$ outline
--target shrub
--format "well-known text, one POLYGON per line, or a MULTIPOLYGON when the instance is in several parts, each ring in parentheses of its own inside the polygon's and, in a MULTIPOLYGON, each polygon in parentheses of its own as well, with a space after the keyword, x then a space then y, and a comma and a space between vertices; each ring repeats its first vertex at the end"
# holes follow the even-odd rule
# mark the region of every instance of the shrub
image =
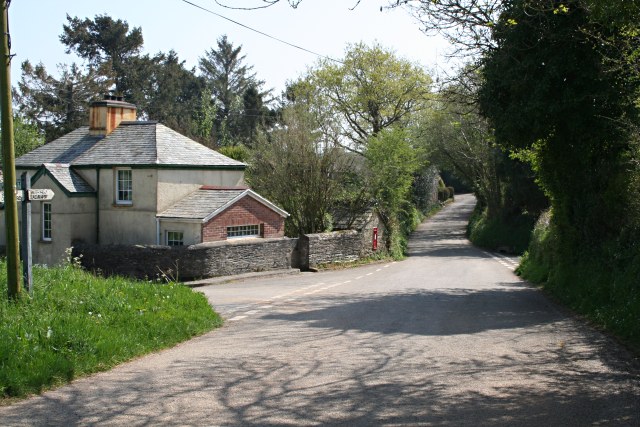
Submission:
POLYGON ((449 198, 454 198, 455 193, 454 189, 455 188, 451 186, 447 186, 446 189, 448 190, 449 194, 449 198))
POLYGON ((467 234, 471 242, 477 246, 493 250, 505 250, 510 253, 521 254, 526 250, 529 245, 532 230, 536 219, 531 215, 521 215, 505 218, 498 217, 494 218, 489 218, 487 209, 478 205, 472 214, 467 229, 467 234))
POLYGON ((443 187, 438 189, 438 200, 442 202, 443 202, 447 201, 450 197, 450 192, 448 188, 447 187, 443 187))

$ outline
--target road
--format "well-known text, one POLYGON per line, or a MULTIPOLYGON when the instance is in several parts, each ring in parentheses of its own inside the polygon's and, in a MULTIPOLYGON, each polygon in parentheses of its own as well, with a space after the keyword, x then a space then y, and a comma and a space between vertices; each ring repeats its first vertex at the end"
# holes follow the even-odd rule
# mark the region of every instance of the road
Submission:
POLYGON ((640 364, 612 340, 573 317, 514 275, 514 259, 487 253, 471 246, 464 236, 464 223, 475 202, 471 196, 458 196, 457 201, 420 227, 411 240, 409 259, 394 263, 382 263, 344 270, 270 278, 199 288, 227 320, 224 327, 168 350, 144 357, 12 406, 0 408, 0 425, 232 425, 255 426, 280 425, 336 425, 535 426, 640 425, 640 364))

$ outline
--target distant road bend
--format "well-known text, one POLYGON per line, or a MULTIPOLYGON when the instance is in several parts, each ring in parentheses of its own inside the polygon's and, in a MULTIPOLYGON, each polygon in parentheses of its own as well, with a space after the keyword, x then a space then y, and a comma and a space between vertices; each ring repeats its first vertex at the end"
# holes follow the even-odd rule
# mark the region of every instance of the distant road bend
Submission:
POLYGON ((517 260, 486 252, 471 246, 464 236, 465 223, 475 203, 473 196, 463 195, 421 226, 411 239, 408 259, 343 270, 253 280, 199 288, 226 319, 224 327, 170 349, 129 362, 109 371, 0 409, 0 425, 126 425, 131 426, 170 425, 279 426, 285 425, 406 426, 640 426, 640 367, 637 360, 616 343, 550 302, 541 292, 522 281, 512 271, 517 260))

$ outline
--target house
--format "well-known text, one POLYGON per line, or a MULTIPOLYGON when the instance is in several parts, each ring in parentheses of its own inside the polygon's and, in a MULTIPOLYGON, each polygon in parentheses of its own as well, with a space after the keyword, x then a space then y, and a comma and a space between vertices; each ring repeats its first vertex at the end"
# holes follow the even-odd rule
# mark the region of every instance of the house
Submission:
MULTIPOLYGON (((30 172, 32 189, 50 188, 56 193, 52 201, 32 202, 33 262, 44 264, 56 264, 62 260, 66 249, 78 243, 106 245, 112 244, 137 245, 190 245, 205 242, 248 237, 282 237, 284 233, 284 220, 289 214, 243 185, 246 164, 227 157, 196 142, 155 121, 136 121, 136 106, 114 97, 91 103, 89 125, 79 128, 17 159, 16 170, 18 176, 25 171, 30 172)), ((3 227, 0 236, 0 244, 4 244, 6 240, 3 227)))

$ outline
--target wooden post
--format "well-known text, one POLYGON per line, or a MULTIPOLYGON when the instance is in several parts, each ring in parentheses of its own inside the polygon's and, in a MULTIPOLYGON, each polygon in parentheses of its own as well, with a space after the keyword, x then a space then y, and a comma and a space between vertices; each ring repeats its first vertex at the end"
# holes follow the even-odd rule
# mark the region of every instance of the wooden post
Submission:
POLYGON ((5 206, 6 244, 7 277, 8 287, 8 297, 12 299, 19 298, 21 291, 21 283, 19 249, 17 203, 15 193, 16 188, 15 157, 14 149, 12 99, 10 75, 11 53, 10 55, 8 20, 8 0, 1 0, 0 35, 0 102, 2 133, 2 148, 5 206))
POLYGON ((22 229, 21 238, 23 282, 30 295, 33 295, 32 270, 32 235, 31 216, 32 210, 30 196, 30 175, 28 172, 24 172, 21 176, 21 186, 24 193, 22 204, 22 229))

